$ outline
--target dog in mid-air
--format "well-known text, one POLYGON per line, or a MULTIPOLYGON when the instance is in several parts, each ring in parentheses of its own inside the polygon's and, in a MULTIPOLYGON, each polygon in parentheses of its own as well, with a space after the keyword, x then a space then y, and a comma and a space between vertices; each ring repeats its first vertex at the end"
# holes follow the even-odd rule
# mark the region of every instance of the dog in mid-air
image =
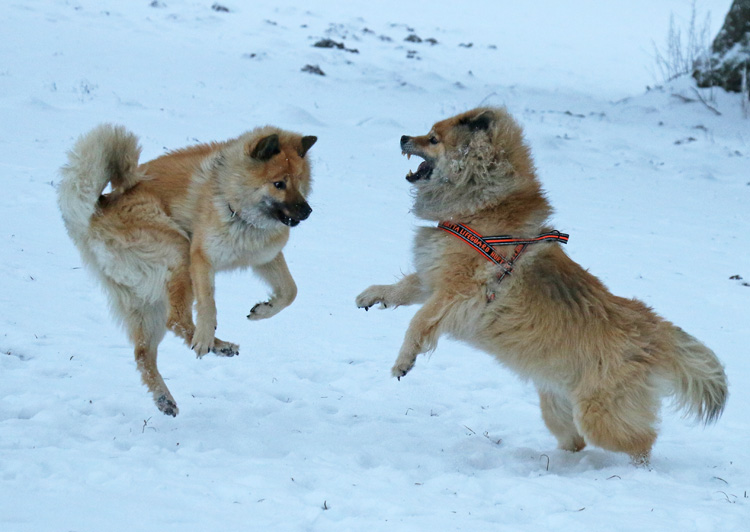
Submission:
POLYGON ((547 225, 552 209, 543 192, 521 128, 504 108, 478 108, 436 123, 427 135, 401 138, 401 151, 425 160, 405 177, 413 186, 415 215, 439 225, 417 229, 414 245, 415 271, 395 284, 370 286, 355 299, 360 308, 422 304, 410 323, 392 373, 400 379, 413 368, 417 355, 435 350, 440 335, 449 335, 494 355, 502 364, 534 383, 538 391, 543 419, 563 450, 580 451, 587 443, 610 450, 627 453, 635 464, 646 464, 657 435, 656 425, 661 396, 674 395, 679 406, 706 423, 719 419, 727 399, 727 383, 723 366, 712 351, 695 338, 653 312, 644 302, 613 296, 599 280, 567 256, 561 247, 568 237, 547 225))
POLYGON ((116 317, 123 323, 135 348, 136 365, 160 412, 175 417, 178 413, 178 406, 157 369, 157 347, 168 329, 186 341, 200 358, 210 351, 220 356, 238 355, 239 346, 214 337, 217 324, 213 277, 217 271, 249 267, 273 288, 270 300, 254 305, 247 318, 254 320, 269 318, 291 304, 298 292, 282 252, 292 227, 308 217, 312 210, 306 200, 311 185, 310 166, 306 154, 317 139, 268 126, 247 132, 236 139, 184 148, 139 165, 140 149, 137 138, 123 127, 105 124, 82 136, 68 155, 68 164, 64 166, 57 200, 68 232, 86 264, 104 286, 116 317), (193 322, 193 301, 197 318, 193 322))

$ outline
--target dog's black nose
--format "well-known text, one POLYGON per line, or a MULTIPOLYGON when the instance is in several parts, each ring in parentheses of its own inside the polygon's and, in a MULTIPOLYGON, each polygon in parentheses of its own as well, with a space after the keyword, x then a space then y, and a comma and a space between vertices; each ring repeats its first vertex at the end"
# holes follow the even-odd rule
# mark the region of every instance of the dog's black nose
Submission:
POLYGON ((297 216, 298 220, 303 220, 307 219, 312 212, 312 208, 306 203, 303 203, 295 205, 295 209, 297 216))
POLYGON ((401 139, 400 143, 402 147, 410 141, 411 137, 405 135, 401 137, 401 139))

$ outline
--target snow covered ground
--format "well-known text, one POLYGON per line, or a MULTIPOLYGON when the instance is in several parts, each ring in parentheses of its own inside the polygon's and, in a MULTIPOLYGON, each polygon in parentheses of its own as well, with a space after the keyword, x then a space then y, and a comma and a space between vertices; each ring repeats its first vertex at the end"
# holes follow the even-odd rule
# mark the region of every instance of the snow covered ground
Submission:
MULTIPOLYGON (((0 528, 3 532, 268 530, 712 531, 745 531, 750 517, 750 363, 750 120, 742 117, 739 96, 695 90, 688 79, 657 87, 652 42, 664 43, 671 11, 684 24, 690 16, 689 0, 484 2, 366 1, 253 2, 198 0, 10 0, 0 16, 0 496, 0 528), (390 282, 409 269, 412 229, 420 223, 410 213, 409 187, 403 176, 416 165, 400 156, 399 136, 424 133, 433 122, 480 104, 506 105, 526 129, 541 177, 555 206, 555 227, 572 235, 566 250, 621 296, 636 296, 713 348, 725 364, 731 386, 728 407, 716 426, 694 426, 666 407, 650 470, 631 467, 626 457, 591 447, 577 454, 562 452, 542 423, 535 391, 485 354, 447 340, 399 383, 388 375, 413 308, 365 313, 355 308, 354 297, 369 284, 390 282), (177 419, 159 414, 138 377, 130 345, 106 312, 105 298, 82 264, 62 225, 55 201, 58 170, 77 136, 103 121, 122 123, 141 136, 144 160, 190 143, 226 139, 266 122, 320 137, 311 152, 315 181, 312 217, 294 230, 285 254, 299 286, 298 300, 269 321, 249 323, 244 316, 267 290, 249 271, 217 277, 218 336, 242 345, 239 359, 196 358, 178 339, 167 337, 160 347, 159 365, 181 409, 177 419), (323 37, 344 44, 348 50, 313 47, 323 37), (306 65, 317 66, 325 76, 301 71, 306 65)), ((716 33, 731 0, 702 0, 696 6, 711 13, 716 33)))

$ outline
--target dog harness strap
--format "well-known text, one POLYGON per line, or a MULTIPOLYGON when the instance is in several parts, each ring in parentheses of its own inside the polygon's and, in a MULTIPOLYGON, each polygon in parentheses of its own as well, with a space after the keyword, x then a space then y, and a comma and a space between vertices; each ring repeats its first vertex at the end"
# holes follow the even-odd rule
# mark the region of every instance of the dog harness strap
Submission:
POLYGON ((505 276, 511 273, 515 262, 528 245, 539 242, 554 242, 567 243, 570 235, 554 231, 548 232, 529 239, 515 238, 508 236, 496 236, 484 237, 466 225, 447 221, 439 222, 438 228, 443 230, 461 239, 490 261, 501 267, 502 273, 497 277, 500 282, 505 276), (515 245, 513 255, 508 259, 497 252, 493 247, 499 245, 515 245))
POLYGON ((496 236, 482 237, 490 245, 525 244, 529 244, 546 241, 557 241, 564 244, 568 242, 569 236, 568 234, 560 233, 559 231, 553 230, 553 231, 539 235, 531 239, 518 239, 508 236, 496 236))
POLYGON ((451 222, 442 222, 437 226, 441 229, 461 239, 471 246, 488 260, 502 267, 507 261, 504 257, 494 250, 492 246, 484 240, 482 236, 477 233, 469 227, 462 224, 458 224, 451 222))

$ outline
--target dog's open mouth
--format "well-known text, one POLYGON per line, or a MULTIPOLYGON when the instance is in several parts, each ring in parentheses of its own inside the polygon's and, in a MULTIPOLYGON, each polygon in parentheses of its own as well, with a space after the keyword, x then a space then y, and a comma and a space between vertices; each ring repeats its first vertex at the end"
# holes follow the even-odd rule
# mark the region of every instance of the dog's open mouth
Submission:
POLYGON ((416 183, 417 181, 429 179, 434 169, 433 165, 430 161, 424 160, 418 167, 416 172, 412 172, 411 169, 406 176, 407 181, 411 183, 416 183))
POLYGON ((294 227, 298 225, 301 220, 296 219, 289 216, 280 210, 277 210, 277 218, 284 224, 290 227, 294 227))

